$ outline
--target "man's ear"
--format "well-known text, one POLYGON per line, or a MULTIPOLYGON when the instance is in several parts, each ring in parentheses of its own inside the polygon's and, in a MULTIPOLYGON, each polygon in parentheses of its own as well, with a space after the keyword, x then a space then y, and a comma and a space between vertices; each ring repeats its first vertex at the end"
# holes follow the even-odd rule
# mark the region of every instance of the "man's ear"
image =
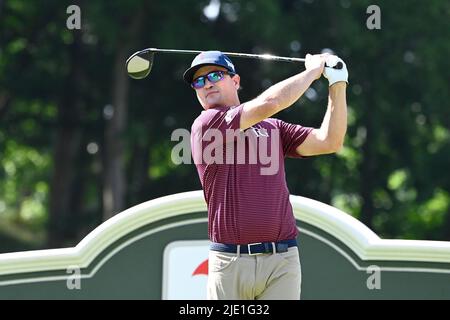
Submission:
POLYGON ((237 74, 235 74, 232 79, 234 83, 237 90, 241 89, 240 88, 240 76, 237 74))

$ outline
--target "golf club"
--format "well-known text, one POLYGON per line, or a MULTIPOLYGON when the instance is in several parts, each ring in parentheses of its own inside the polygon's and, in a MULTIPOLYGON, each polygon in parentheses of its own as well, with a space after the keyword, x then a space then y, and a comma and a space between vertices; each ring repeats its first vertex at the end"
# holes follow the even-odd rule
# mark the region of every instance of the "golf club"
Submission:
MULTIPOLYGON (((129 76, 134 79, 142 79, 148 76, 153 66, 154 56, 156 52, 176 53, 187 54, 198 54, 204 51, 190 50, 160 49, 154 48, 147 48, 140 51, 136 52, 127 59, 126 64, 127 71, 129 76)), ((296 62, 305 62, 305 58, 284 57, 267 54, 249 54, 245 53, 223 52, 226 56, 233 57, 252 58, 257 59, 273 61, 296 62)), ((333 69, 341 69, 343 63, 339 62, 333 69)))

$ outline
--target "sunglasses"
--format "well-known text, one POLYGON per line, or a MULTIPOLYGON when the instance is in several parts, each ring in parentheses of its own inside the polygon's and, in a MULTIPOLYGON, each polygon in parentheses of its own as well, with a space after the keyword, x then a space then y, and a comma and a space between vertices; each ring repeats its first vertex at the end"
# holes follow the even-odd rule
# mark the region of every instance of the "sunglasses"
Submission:
POLYGON ((201 76, 193 80, 191 84, 191 87, 195 89, 200 89, 204 87, 206 83, 206 79, 208 79, 211 83, 215 83, 223 79, 226 74, 230 74, 229 75, 234 77, 235 73, 224 71, 213 71, 203 76, 201 76))

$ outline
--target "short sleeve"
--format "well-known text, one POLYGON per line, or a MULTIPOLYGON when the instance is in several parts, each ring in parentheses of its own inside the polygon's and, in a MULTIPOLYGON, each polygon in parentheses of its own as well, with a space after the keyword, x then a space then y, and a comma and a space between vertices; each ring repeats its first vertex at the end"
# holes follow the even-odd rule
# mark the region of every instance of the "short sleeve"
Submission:
POLYGON ((306 127, 285 122, 281 120, 277 119, 277 123, 280 130, 280 137, 282 142, 283 150, 285 157, 296 158, 302 158, 302 156, 297 153, 296 150, 304 141, 314 128, 310 127, 306 127))

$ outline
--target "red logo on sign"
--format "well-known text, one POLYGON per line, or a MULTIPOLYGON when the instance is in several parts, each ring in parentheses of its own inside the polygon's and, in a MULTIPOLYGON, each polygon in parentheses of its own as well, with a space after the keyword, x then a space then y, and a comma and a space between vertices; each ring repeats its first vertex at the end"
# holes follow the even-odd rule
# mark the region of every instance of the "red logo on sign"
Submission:
POLYGON ((205 274, 203 275, 208 275, 208 259, 207 259, 201 263, 194 271, 192 275, 192 276, 199 275, 205 274))

